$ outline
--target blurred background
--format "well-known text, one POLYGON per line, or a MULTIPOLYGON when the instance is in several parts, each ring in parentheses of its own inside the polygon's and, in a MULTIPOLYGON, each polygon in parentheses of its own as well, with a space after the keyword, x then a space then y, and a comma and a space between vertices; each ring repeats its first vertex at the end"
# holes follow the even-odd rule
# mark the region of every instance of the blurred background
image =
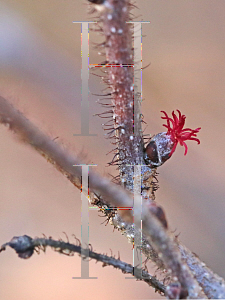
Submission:
MULTIPOLYGON (((188 155, 184 156, 184 148, 178 147, 172 158, 164 165, 158 169, 160 189, 156 193, 156 201, 165 208, 170 230, 180 234, 181 241, 194 252, 210 267, 221 276, 225 277, 224 264, 225 241, 224 228, 225 209, 224 160, 225 139, 224 134, 225 116, 225 2, 221 0, 147 0, 137 0, 138 9, 133 12, 138 19, 152 22, 143 26, 143 66, 151 65, 143 71, 143 98, 142 111, 148 126, 145 132, 153 134, 164 131, 160 110, 164 110, 170 114, 174 110, 178 109, 187 116, 186 125, 192 128, 202 127, 198 136, 201 141, 200 145, 192 141, 188 142, 188 155)), ((93 20, 93 15, 87 14, 87 1, 69 0, 41 0, 37 1, 23 0, 0 0, 0 94, 11 102, 33 122, 53 138, 58 137, 58 143, 70 151, 83 157, 88 161, 98 165, 97 169, 102 175, 117 174, 113 168, 105 167, 112 157, 106 155, 112 148, 101 127, 103 120, 92 115, 103 110, 96 102, 97 97, 90 94, 90 133, 96 133, 98 137, 74 137, 73 134, 80 133, 81 73, 80 25, 71 23, 75 21, 93 20)), ((81 218, 80 201, 80 193, 55 169, 29 147, 18 142, 14 135, 1 125, 0 130, 0 244, 10 240, 13 236, 26 234, 35 237, 43 234, 56 238, 65 238, 64 231, 73 243, 72 233, 81 238, 80 222, 81 218)), ((36 255, 27 260, 19 259, 13 251, 9 250, 0 254, 0 298, 7 300, 22 299, 91 299, 141 299, 162 298, 144 283, 124 279, 126 275, 110 267, 102 268, 101 264, 90 261, 90 276, 98 276, 97 280, 76 280, 71 277, 80 276, 80 260, 79 256, 67 257, 47 249, 46 254, 36 255)), ((116 256, 119 250, 122 260, 132 263, 132 247, 121 234, 113 230, 112 226, 101 224, 104 220, 97 211, 90 211, 90 242, 96 251, 110 254, 110 248, 116 256)), ((99 38, 96 33, 90 32, 90 63, 105 61, 92 47, 99 38)), ((101 93, 104 87, 96 76, 90 76, 90 93, 101 93)), ((155 273, 155 267, 150 272, 155 273)))

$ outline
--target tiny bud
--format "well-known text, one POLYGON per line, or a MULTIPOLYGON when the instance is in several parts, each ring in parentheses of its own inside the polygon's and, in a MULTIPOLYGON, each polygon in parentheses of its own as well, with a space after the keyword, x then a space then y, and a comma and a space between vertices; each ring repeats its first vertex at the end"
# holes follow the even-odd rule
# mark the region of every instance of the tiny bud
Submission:
POLYGON ((179 282, 175 282, 177 283, 172 283, 168 286, 167 286, 166 290, 166 294, 169 299, 180 299, 181 287, 181 286, 179 282))
POLYGON ((164 211, 163 210, 160 206, 156 206, 158 205, 154 202, 151 202, 149 205, 148 203, 149 209, 157 218, 161 223, 166 230, 168 227, 167 222, 164 211))
POLYGON ((186 289, 182 288, 179 282, 173 282, 175 283, 171 283, 168 287, 167 285, 166 292, 166 294, 169 299, 186 299, 188 295, 188 291, 186 289))
POLYGON ((90 2, 96 4, 103 4, 105 0, 87 0, 90 2))
POLYGON ((164 132, 156 135, 152 138, 150 142, 147 146, 144 151, 144 157, 146 164, 147 164, 154 168, 154 167, 158 167, 162 165, 165 161, 169 159, 171 155, 170 155, 172 148, 173 150, 174 143, 167 134, 168 133, 164 132))
POLYGON ((20 258, 26 259, 32 256, 32 255, 34 251, 34 247, 32 243, 32 238, 26 235, 23 236, 15 237, 14 236, 8 244, 10 247, 14 249, 20 258))
POLYGON ((146 153, 149 160, 154 163, 158 163, 159 160, 157 148, 155 141, 151 141, 147 146, 145 150, 146 153))

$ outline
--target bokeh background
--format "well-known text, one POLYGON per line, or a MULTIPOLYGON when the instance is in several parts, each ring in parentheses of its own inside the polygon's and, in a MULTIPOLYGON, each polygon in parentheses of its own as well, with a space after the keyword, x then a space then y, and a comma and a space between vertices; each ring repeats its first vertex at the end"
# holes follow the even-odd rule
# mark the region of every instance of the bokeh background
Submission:
MULTIPOLYGON (((143 72, 143 113, 148 126, 145 132, 153 134, 163 131, 160 111, 164 110, 170 113, 177 108, 187 116, 187 126, 193 128, 202 127, 199 135, 201 145, 190 141, 188 155, 184 156, 184 150, 180 146, 171 159, 158 170, 160 188, 156 194, 156 201, 165 208, 170 230, 180 234, 180 239, 216 272, 225 277, 224 259, 225 245, 224 225, 225 211, 224 159, 225 139, 224 135, 225 113, 225 2, 221 0, 137 0, 138 9, 134 12, 138 19, 152 22, 143 26, 143 66, 150 64, 143 72)), ((98 137, 74 137, 73 133, 80 133, 81 73, 80 25, 71 23, 75 21, 93 20, 93 15, 87 15, 87 2, 75 0, 41 0, 37 1, 23 0, 0 0, 0 94, 10 101, 45 132, 53 138, 58 137, 58 142, 64 147, 98 165, 98 172, 106 176, 110 173, 115 174, 116 170, 105 167, 112 157, 105 154, 113 148, 105 138, 101 126, 102 120, 91 115, 102 111, 101 107, 96 103, 97 97, 90 95, 90 133, 97 133, 98 137)), ((64 238, 64 231, 73 242, 72 233, 80 239, 80 194, 68 181, 40 156, 27 146, 20 143, 7 128, 0 126, 0 244, 4 243, 16 235, 28 234, 33 237, 44 234, 56 238, 64 238)), ((102 268, 101 264, 90 261, 90 276, 98 276, 98 280, 76 280, 71 277, 80 276, 80 258, 63 256, 48 249, 46 254, 36 255, 27 260, 20 260, 11 249, 0 254, 0 298, 5 300, 24 299, 68 299, 142 299, 161 298, 144 283, 125 279, 125 275, 110 267, 102 268)), ((122 236, 109 225, 105 226, 97 211, 90 211, 90 242, 93 246, 94 250, 110 254, 110 248, 115 255, 119 252, 122 260, 132 263, 132 248, 122 236)), ((90 62, 94 63, 104 61, 93 48, 93 44, 100 39, 93 31, 90 35, 90 62)), ((90 76, 90 93, 100 93, 104 87, 96 76, 90 76)))

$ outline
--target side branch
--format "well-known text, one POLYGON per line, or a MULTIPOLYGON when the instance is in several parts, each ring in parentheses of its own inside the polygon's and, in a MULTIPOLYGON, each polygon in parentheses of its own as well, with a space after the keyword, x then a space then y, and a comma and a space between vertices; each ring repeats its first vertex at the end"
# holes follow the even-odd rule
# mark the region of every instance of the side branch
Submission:
POLYGON ((120 269, 123 273, 130 274, 134 275, 137 280, 141 280, 145 281, 148 285, 153 287, 157 291, 165 295, 166 288, 161 282, 151 275, 146 271, 137 267, 133 268, 133 266, 114 257, 101 254, 95 252, 89 249, 82 249, 81 246, 75 245, 68 242, 58 241, 54 240, 51 238, 36 238, 32 239, 30 236, 24 235, 25 236, 13 237, 11 241, 2 245, 0 249, 0 252, 4 251, 7 245, 14 249, 20 258, 24 258, 26 259, 32 256, 35 249, 38 253, 41 250, 45 251, 47 246, 51 247, 51 248, 60 253, 65 255, 72 256, 77 252, 81 257, 81 251, 82 253, 83 259, 90 257, 98 262, 103 262, 103 267, 108 266, 112 266, 115 268, 120 269), (138 272, 133 272, 135 268, 138 272), (142 274, 142 277, 137 275, 142 274))

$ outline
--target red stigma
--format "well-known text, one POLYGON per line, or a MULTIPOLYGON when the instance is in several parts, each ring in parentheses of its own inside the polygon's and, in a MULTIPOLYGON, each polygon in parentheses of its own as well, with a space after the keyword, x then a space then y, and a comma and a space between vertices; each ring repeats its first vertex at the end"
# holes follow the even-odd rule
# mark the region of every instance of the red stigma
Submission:
POLYGON ((178 118, 175 114, 173 110, 172 115, 173 119, 169 117, 165 111, 160 111, 166 115, 160 118, 167 120, 167 124, 163 124, 163 126, 167 128, 167 135, 169 135, 171 139, 174 144, 172 149, 170 155, 171 156, 175 150, 179 141, 180 145, 185 147, 185 151, 184 155, 186 155, 188 149, 187 145, 185 141, 189 140, 193 140, 197 141, 198 144, 200 144, 200 139, 196 138, 197 134, 201 128, 192 129, 188 128, 183 129, 185 122, 186 116, 181 114, 182 113, 178 110, 177 109, 178 114, 178 118))

